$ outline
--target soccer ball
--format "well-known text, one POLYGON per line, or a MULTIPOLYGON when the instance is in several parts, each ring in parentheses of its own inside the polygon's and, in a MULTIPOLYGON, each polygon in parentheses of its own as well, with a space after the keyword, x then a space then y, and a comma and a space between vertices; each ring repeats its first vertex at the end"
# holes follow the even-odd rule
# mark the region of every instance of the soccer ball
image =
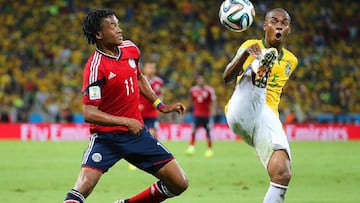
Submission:
POLYGON ((253 22, 255 17, 255 12, 253 4, 248 0, 224 0, 221 5, 219 11, 219 17, 221 24, 225 26, 228 29, 235 32, 242 32, 249 28, 253 22))

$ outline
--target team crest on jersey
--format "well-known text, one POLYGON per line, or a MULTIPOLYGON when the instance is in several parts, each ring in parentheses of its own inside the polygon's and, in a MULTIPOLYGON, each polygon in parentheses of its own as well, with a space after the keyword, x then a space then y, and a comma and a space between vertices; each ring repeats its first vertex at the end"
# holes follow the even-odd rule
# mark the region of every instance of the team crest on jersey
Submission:
POLYGON ((101 91, 99 86, 90 86, 89 89, 89 99, 92 100, 100 99, 101 97, 101 91))
POLYGON ((134 59, 133 58, 129 58, 131 59, 128 59, 129 66, 133 68, 136 68, 136 64, 134 59))
POLYGON ((287 63, 286 66, 285 73, 288 78, 289 76, 291 71, 291 67, 289 63, 287 63))
POLYGON ((99 162, 102 161, 102 155, 99 153, 94 153, 92 156, 92 160, 95 162, 99 162))

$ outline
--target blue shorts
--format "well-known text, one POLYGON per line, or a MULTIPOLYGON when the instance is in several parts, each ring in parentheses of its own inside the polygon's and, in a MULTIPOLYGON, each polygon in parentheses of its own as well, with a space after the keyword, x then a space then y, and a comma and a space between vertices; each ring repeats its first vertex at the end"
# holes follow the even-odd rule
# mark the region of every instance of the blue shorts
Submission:
POLYGON ((209 128, 210 126, 210 118, 208 117, 204 117, 194 116, 194 127, 196 128, 200 127, 209 128))
POLYGON ((158 129, 159 125, 158 119, 156 118, 143 118, 144 123, 145 125, 148 129, 152 128, 154 129, 158 129))
POLYGON ((156 173, 161 168, 167 163, 174 159, 173 155, 169 152, 167 148, 151 135, 145 127, 140 135, 133 135, 129 133, 95 133, 91 136, 89 145, 85 151, 83 156, 82 167, 86 167, 93 168, 102 172, 103 173, 107 172, 114 164, 123 158, 140 169, 152 174, 156 173))

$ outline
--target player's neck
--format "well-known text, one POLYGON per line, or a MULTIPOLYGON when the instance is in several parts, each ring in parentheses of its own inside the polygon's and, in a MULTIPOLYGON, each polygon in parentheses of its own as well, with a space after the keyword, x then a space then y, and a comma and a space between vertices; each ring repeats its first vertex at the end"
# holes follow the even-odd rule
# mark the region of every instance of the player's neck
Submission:
POLYGON ((114 45, 108 46, 107 46, 103 44, 99 43, 98 45, 97 43, 97 49, 98 49, 102 52, 112 56, 118 56, 119 54, 119 50, 117 46, 112 46, 114 45))
POLYGON ((278 53, 281 53, 282 51, 283 44, 281 42, 277 43, 273 44, 275 43, 271 43, 267 38, 264 39, 263 37, 263 46, 264 44, 265 48, 268 48, 273 47, 277 49, 278 53))

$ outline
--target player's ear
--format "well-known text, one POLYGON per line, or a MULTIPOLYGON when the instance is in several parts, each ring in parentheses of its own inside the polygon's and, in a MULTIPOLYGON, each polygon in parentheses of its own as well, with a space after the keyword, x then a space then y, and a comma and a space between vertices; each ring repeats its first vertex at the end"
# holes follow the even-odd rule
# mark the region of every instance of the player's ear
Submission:
POLYGON ((288 35, 292 34, 291 33, 291 29, 289 27, 287 34, 288 35))
POLYGON ((102 38, 102 32, 98 31, 95 36, 97 38, 95 39, 101 40, 102 38))

